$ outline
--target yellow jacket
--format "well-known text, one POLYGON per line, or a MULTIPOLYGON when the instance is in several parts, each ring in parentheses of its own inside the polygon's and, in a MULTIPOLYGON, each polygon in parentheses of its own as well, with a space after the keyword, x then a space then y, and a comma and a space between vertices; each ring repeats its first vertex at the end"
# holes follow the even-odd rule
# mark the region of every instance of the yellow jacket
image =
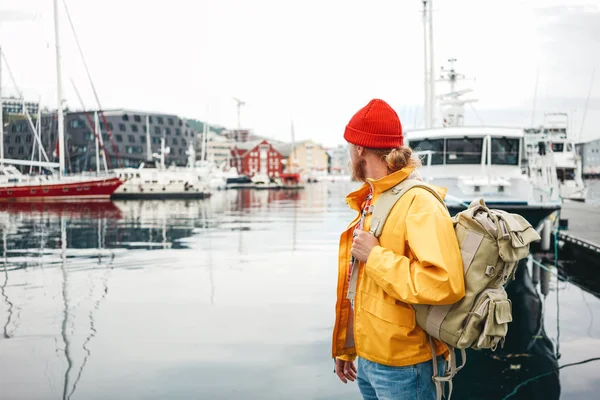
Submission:
MULTIPOLYGON (((401 366, 412 365, 432 359, 428 338, 424 331, 417 326, 415 313, 410 304, 429 304, 438 305, 455 303, 465 295, 462 259, 450 216, 446 208, 427 190, 415 187, 401 197, 392 210, 380 236, 380 246, 375 247, 370 254, 366 264, 360 263, 353 317, 350 313, 352 309, 346 297, 348 289, 348 274, 354 226, 360 221, 360 211, 371 186, 373 191, 372 204, 376 206, 378 197, 385 191, 397 185, 412 172, 413 168, 405 168, 378 180, 371 180, 347 197, 347 204, 359 213, 341 236, 339 254, 336 317, 333 335, 332 352, 333 357, 349 361, 358 356, 371 361, 391 366, 401 366), (353 322, 353 331, 347 328, 353 322)), ((443 343, 437 341, 437 354, 441 356, 447 349, 443 343)), ((370 226, 370 215, 365 218, 364 229, 368 231, 370 226)))

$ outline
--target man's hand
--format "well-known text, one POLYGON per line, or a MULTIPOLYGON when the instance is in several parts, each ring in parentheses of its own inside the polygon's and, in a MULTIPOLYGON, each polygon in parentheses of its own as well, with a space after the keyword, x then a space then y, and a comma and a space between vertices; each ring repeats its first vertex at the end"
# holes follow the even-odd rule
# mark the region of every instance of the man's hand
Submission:
POLYGON ((357 259, 361 262, 366 263, 371 251, 375 247, 379 245, 379 241, 374 235, 369 232, 364 231, 360 230, 354 238, 353 243, 351 250, 351 254, 357 259))
POLYGON ((349 381, 354 382, 356 378, 357 371, 356 367, 353 362, 349 361, 344 361, 336 358, 336 372, 340 380, 345 384, 349 381))

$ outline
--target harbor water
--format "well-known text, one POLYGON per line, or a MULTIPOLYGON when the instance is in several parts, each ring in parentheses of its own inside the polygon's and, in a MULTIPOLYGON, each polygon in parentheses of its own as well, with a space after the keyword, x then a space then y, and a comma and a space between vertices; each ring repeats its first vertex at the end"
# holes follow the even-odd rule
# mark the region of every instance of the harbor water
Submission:
MULTIPOLYGON (((354 216, 345 204, 344 195, 354 187, 354 183, 311 183, 302 191, 216 191, 210 199, 193 201, 121 201, 104 204, 0 204, 2 245, 0 281, 0 400, 38 399, 361 399, 356 384, 343 385, 332 371, 331 342, 337 275, 337 250, 339 234, 354 216)), ((600 284, 557 273, 556 267, 549 270, 545 295, 531 279, 532 266, 522 265, 516 280, 509 285, 514 317, 505 346, 496 352, 470 352, 465 369, 456 378, 453 399, 596 399, 600 391, 600 360, 569 366, 600 356, 600 284)))

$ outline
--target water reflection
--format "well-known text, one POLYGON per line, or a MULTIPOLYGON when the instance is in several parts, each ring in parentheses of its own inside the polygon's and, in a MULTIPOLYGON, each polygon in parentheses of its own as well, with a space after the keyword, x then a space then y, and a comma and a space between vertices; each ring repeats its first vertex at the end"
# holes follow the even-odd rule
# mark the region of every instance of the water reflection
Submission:
POLYGON ((7 263, 7 235, 6 230, 3 229, 2 235, 3 237, 3 262, 4 282, 0 288, 0 292, 7 306, 7 315, 6 322, 3 326, 3 334, 4 338, 8 339, 12 336, 9 334, 8 329, 12 319, 13 315, 13 310, 14 306, 7 295, 6 288, 8 284, 9 280, 8 270, 7 263))
MULTIPOLYGON (((266 191, 217 191, 211 199, 195 201, 129 201, 80 207, 53 205, 44 210, 12 205, 0 211, 3 264, 0 271, 0 384, 3 399, 181 398, 234 399, 360 399, 356 387, 337 383, 329 356, 339 234, 354 215, 343 201, 351 186, 309 185, 304 192, 266 191)), ((526 269, 521 265, 517 280, 508 287, 513 304, 513 318, 505 348, 494 353, 471 352, 466 369, 457 376, 454 399, 499 399, 509 394, 520 382, 557 367, 557 337, 566 363, 590 357, 590 348, 600 348, 600 328, 591 323, 600 310, 600 300, 586 294, 587 309, 583 307, 581 290, 567 282, 556 285, 553 280, 546 299, 539 295, 526 269), (555 335, 557 316, 564 334, 555 335), (582 338, 588 340, 584 352, 577 345, 582 338), (560 318, 555 304, 560 289, 560 318)), ((594 366, 563 370, 523 386, 514 398, 588 398, 599 390, 594 366), (583 387, 590 389, 583 396, 572 395, 583 387)))
POLYGON ((512 303, 513 317, 504 347, 493 352, 487 351, 467 351, 467 365, 456 377, 456 387, 457 397, 461 399, 503 399, 511 393, 510 399, 559 399, 561 390, 558 369, 558 362, 555 345, 548 337, 544 325, 544 310, 543 301, 532 281, 526 262, 521 262, 516 275, 516 279, 508 285, 507 292, 512 303), (516 393, 512 394, 516 387, 531 378, 535 378, 529 383, 520 387, 516 393))

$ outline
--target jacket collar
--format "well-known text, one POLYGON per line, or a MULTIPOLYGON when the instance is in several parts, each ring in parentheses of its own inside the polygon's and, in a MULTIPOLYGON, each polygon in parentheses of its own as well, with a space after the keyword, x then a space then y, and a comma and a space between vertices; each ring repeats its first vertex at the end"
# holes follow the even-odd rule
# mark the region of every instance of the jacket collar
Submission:
POLYGON ((373 198, 377 197, 382 193, 392 188, 397 185, 409 176, 413 172, 414 168, 410 167, 405 167, 400 170, 386 176, 377 180, 367 178, 367 182, 358 189, 347 196, 346 201, 352 209, 359 211, 370 190, 373 189, 373 198))

